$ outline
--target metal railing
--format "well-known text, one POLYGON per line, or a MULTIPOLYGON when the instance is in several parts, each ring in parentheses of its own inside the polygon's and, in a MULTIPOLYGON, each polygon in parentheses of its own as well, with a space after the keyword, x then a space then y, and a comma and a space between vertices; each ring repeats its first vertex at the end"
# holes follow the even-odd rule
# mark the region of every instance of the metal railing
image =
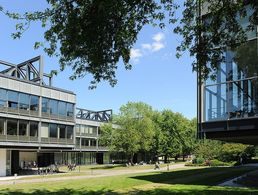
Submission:
POLYGON ((31 136, 15 135, 0 135, 0 141, 8 142, 25 143, 35 143, 52 144, 70 145, 72 145, 74 144, 74 140, 73 139, 53 138, 47 138, 41 137, 41 142, 38 137, 31 136))

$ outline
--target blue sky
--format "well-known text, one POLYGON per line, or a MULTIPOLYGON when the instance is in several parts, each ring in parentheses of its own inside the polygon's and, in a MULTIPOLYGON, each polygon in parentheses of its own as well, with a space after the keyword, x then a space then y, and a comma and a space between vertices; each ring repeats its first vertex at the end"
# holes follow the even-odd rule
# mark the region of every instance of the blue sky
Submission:
MULTIPOLYGON (((141 101, 150 105, 156 110, 170 109, 176 112, 180 112, 188 118, 192 118, 196 116, 196 73, 192 73, 191 60, 187 53, 180 59, 175 58, 175 47, 180 43, 180 38, 172 33, 172 27, 170 26, 163 30, 150 26, 146 26, 142 30, 134 47, 131 52, 131 60, 133 67, 131 71, 126 71, 122 63, 120 63, 117 72, 118 83, 113 89, 107 82, 101 82, 95 90, 88 90, 88 86, 91 79, 90 76, 74 81, 68 79, 71 72, 69 68, 64 71, 59 73, 54 79, 53 85, 57 87, 73 91, 77 94, 77 107, 82 107, 87 109, 96 110, 113 109, 116 114, 120 106, 130 101, 141 101)), ((31 24, 30 29, 26 31, 20 40, 13 40, 9 35, 15 31, 15 23, 1 14, 0 19, 1 23, 0 40, 1 45, 0 50, 0 59, 14 63, 18 63, 42 54, 45 61, 45 72, 59 68, 58 59, 48 57, 41 49, 35 50, 33 48, 35 41, 44 41, 43 36, 44 31, 38 23, 31 24)), ((20 12, 39 9, 39 10, 47 6, 44 0, 1 0, 0 5, 10 10, 20 12)))

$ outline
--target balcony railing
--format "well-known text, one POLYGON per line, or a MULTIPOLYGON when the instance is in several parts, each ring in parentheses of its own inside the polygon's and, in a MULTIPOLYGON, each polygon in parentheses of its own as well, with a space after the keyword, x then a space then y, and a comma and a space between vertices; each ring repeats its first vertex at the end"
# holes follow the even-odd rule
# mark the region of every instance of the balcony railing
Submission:
POLYGON ((73 139, 53 138, 46 138, 42 137, 40 142, 38 137, 27 136, 17 135, 0 135, 0 141, 8 142, 25 143, 35 143, 52 144, 68 145, 72 145, 74 144, 74 140, 73 139))
POLYGON ((3 106, 5 107, 1 106, 0 107, 0 112, 8 113, 13 114, 18 114, 28 116, 34 116, 38 117, 39 115, 39 111, 30 110, 20 109, 18 107, 16 108, 9 107, 3 106))
POLYGON ((68 116, 54 115, 46 112, 42 112, 42 118, 50 119, 59 120, 71 122, 75 122, 73 121, 75 120, 74 117, 68 116))

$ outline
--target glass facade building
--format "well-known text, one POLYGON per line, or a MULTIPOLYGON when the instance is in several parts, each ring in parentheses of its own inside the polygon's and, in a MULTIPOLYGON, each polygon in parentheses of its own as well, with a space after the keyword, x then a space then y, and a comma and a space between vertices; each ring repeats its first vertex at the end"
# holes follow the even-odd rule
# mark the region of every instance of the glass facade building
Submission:
MULTIPOLYGON (((198 114, 199 127, 198 132, 199 137, 203 137, 233 142, 252 144, 258 144, 258 64, 258 52, 257 29, 256 28, 247 32, 248 39, 247 41, 234 49, 227 47, 224 53, 224 62, 221 63, 217 71, 210 74, 215 75, 215 79, 209 79, 199 85, 198 94, 199 103, 198 114)), ((252 11, 247 5, 247 16, 243 18, 239 18, 239 22, 244 28, 248 26, 249 22, 248 17, 252 11)))

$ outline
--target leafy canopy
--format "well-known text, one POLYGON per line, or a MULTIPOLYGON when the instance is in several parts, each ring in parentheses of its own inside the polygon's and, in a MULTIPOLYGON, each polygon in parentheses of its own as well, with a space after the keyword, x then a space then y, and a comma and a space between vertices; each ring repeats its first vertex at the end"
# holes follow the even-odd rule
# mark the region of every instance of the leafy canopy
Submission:
MULTIPOLYGON (((38 11, 31 13, 26 13, 22 15, 16 13, 4 12, 7 16, 22 21, 16 25, 17 32, 13 34, 13 38, 20 38, 22 34, 31 21, 41 21, 43 27, 47 27, 44 36, 49 45, 45 47, 45 51, 49 56, 58 55, 61 68, 62 71, 67 65, 73 68, 73 75, 69 78, 74 79, 83 77, 87 74, 92 74, 93 78, 90 88, 96 87, 96 84, 102 80, 109 81, 110 85, 114 86, 117 82, 115 74, 119 60, 122 59, 126 69, 131 69, 130 58, 130 50, 137 39, 138 34, 144 25, 150 24, 155 25, 159 25, 162 29, 165 25, 162 22, 165 17, 164 9, 173 18, 175 6, 173 0, 162 0, 158 2, 154 0, 132 0, 128 1, 124 0, 65 0, 46 0, 51 7, 42 11, 38 11)), ((42 45, 38 42, 34 44, 36 48, 42 45)))

